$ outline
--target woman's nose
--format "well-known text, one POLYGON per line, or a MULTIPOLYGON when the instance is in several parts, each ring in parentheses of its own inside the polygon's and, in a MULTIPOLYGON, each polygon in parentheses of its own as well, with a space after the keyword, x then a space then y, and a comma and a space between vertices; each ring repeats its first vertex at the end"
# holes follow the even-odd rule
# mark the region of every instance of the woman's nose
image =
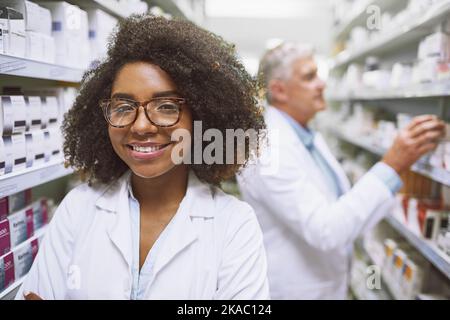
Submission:
POLYGON ((131 127, 131 131, 139 135, 154 134, 158 131, 158 127, 154 125, 154 124, 150 122, 145 113, 145 111, 144 107, 140 106, 137 110, 137 116, 135 121, 132 125, 131 127))

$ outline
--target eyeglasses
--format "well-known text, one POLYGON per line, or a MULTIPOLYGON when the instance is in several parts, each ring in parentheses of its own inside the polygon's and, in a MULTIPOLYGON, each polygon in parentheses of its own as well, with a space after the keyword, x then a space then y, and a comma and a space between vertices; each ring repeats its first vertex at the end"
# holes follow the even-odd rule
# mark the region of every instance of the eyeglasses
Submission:
POLYGON ((103 110, 104 116, 108 123, 113 127, 122 128, 134 123, 138 115, 138 110, 140 106, 144 107, 145 114, 147 118, 153 125, 161 127, 168 127, 177 124, 180 118, 181 110, 181 105, 185 103, 185 99, 174 97, 160 97, 142 102, 138 102, 130 99, 122 98, 105 99, 100 101, 100 106, 103 110))

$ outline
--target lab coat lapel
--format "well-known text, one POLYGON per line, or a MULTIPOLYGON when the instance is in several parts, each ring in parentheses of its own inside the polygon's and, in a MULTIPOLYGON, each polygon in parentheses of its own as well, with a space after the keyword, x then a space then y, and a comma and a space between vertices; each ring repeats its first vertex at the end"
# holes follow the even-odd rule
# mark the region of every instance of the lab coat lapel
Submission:
POLYGON ((183 250, 187 247, 197 239, 197 234, 192 222, 190 216, 185 213, 177 217, 174 217, 175 220, 170 230, 170 233, 165 240, 163 244, 161 249, 161 253, 158 257, 155 262, 154 273, 155 276, 166 266, 183 250))
POLYGON ((206 207, 211 200, 209 192, 205 186, 191 173, 189 177, 188 189, 184 198, 180 204, 177 214, 174 217, 168 234, 161 248, 161 253, 156 260, 154 269, 155 275, 163 269, 167 265, 183 250, 194 242, 198 237, 198 233, 192 220, 195 216, 204 217, 212 215, 211 208, 206 207))
POLYGON ((331 196, 329 189, 326 185, 323 176, 313 158, 308 150, 302 142, 295 131, 290 124, 277 109, 273 107, 269 107, 267 115, 273 121, 275 121, 275 128, 281 131, 282 136, 278 138, 289 140, 290 152, 297 155, 298 163, 298 170, 306 171, 311 177, 311 182, 324 193, 331 196))
POLYGON ((127 183, 129 177, 129 173, 127 173, 118 180, 116 184, 112 185, 102 196, 97 202, 97 206, 114 214, 115 216, 112 223, 107 228, 107 232, 111 240, 120 252, 129 268, 131 268, 132 254, 131 229, 128 194, 127 183))
POLYGON ((347 177, 340 164, 332 154, 322 137, 320 133, 317 133, 314 142, 317 148, 321 153, 337 177, 338 178, 341 190, 345 193, 350 189, 350 183, 347 177))

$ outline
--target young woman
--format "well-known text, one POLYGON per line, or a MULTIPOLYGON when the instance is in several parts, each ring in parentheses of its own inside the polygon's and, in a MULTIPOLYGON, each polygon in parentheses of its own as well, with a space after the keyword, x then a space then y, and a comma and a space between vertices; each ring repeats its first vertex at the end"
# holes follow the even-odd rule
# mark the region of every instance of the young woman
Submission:
MULTIPOLYGON (((183 159, 192 159, 190 152, 186 152, 186 141, 194 150, 195 137, 188 141, 174 139, 175 130, 181 129, 192 134, 195 121, 201 121, 202 132, 213 128, 226 135, 226 129, 263 130, 264 124, 255 99, 257 87, 235 56, 233 48, 218 37, 188 22, 145 16, 132 16, 122 22, 110 45, 107 59, 85 76, 80 93, 73 107, 66 115, 63 126, 65 138, 64 150, 68 163, 88 176, 89 182, 74 189, 63 200, 56 212, 34 263, 18 294, 19 299, 268 299, 265 255, 260 228, 251 207, 217 189, 220 182, 234 175, 242 165, 238 163, 220 164, 176 162, 173 155, 181 152, 183 159)), ((256 150, 247 142, 244 154, 247 161, 256 150)), ((224 141, 221 145, 225 156, 228 144, 224 141)), ((232 150, 235 160, 239 155, 237 150, 232 150)))

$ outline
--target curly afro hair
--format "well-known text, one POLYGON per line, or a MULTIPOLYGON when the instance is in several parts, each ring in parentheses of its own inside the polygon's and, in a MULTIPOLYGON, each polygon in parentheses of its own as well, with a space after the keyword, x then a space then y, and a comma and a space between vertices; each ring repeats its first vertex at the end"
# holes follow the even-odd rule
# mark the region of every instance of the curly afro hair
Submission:
MULTIPOLYGON (((66 163, 82 173, 91 182, 109 183, 120 177, 129 167, 116 155, 109 140, 107 123, 99 106, 98 101, 110 97, 113 82, 117 73, 125 64, 138 61, 147 62, 157 65, 170 75, 182 96, 186 99, 192 111, 193 119, 202 121, 202 131, 212 128, 220 130, 225 138, 225 129, 255 129, 258 133, 258 138, 263 138, 265 126, 261 108, 258 103, 258 84, 246 71, 236 55, 234 46, 227 43, 220 37, 202 29, 190 22, 181 20, 169 20, 149 15, 134 15, 121 21, 109 44, 107 58, 96 67, 85 73, 79 94, 73 106, 65 116, 63 123, 64 149, 66 163)), ((251 158, 258 154, 260 139, 256 145, 249 143, 247 138, 245 145, 245 163, 230 164, 191 164, 191 168, 199 179, 213 185, 218 185, 223 181, 234 176, 251 158)), ((224 141, 224 154, 226 154, 226 145, 224 141)), ((238 153, 234 150, 235 159, 238 153)))

